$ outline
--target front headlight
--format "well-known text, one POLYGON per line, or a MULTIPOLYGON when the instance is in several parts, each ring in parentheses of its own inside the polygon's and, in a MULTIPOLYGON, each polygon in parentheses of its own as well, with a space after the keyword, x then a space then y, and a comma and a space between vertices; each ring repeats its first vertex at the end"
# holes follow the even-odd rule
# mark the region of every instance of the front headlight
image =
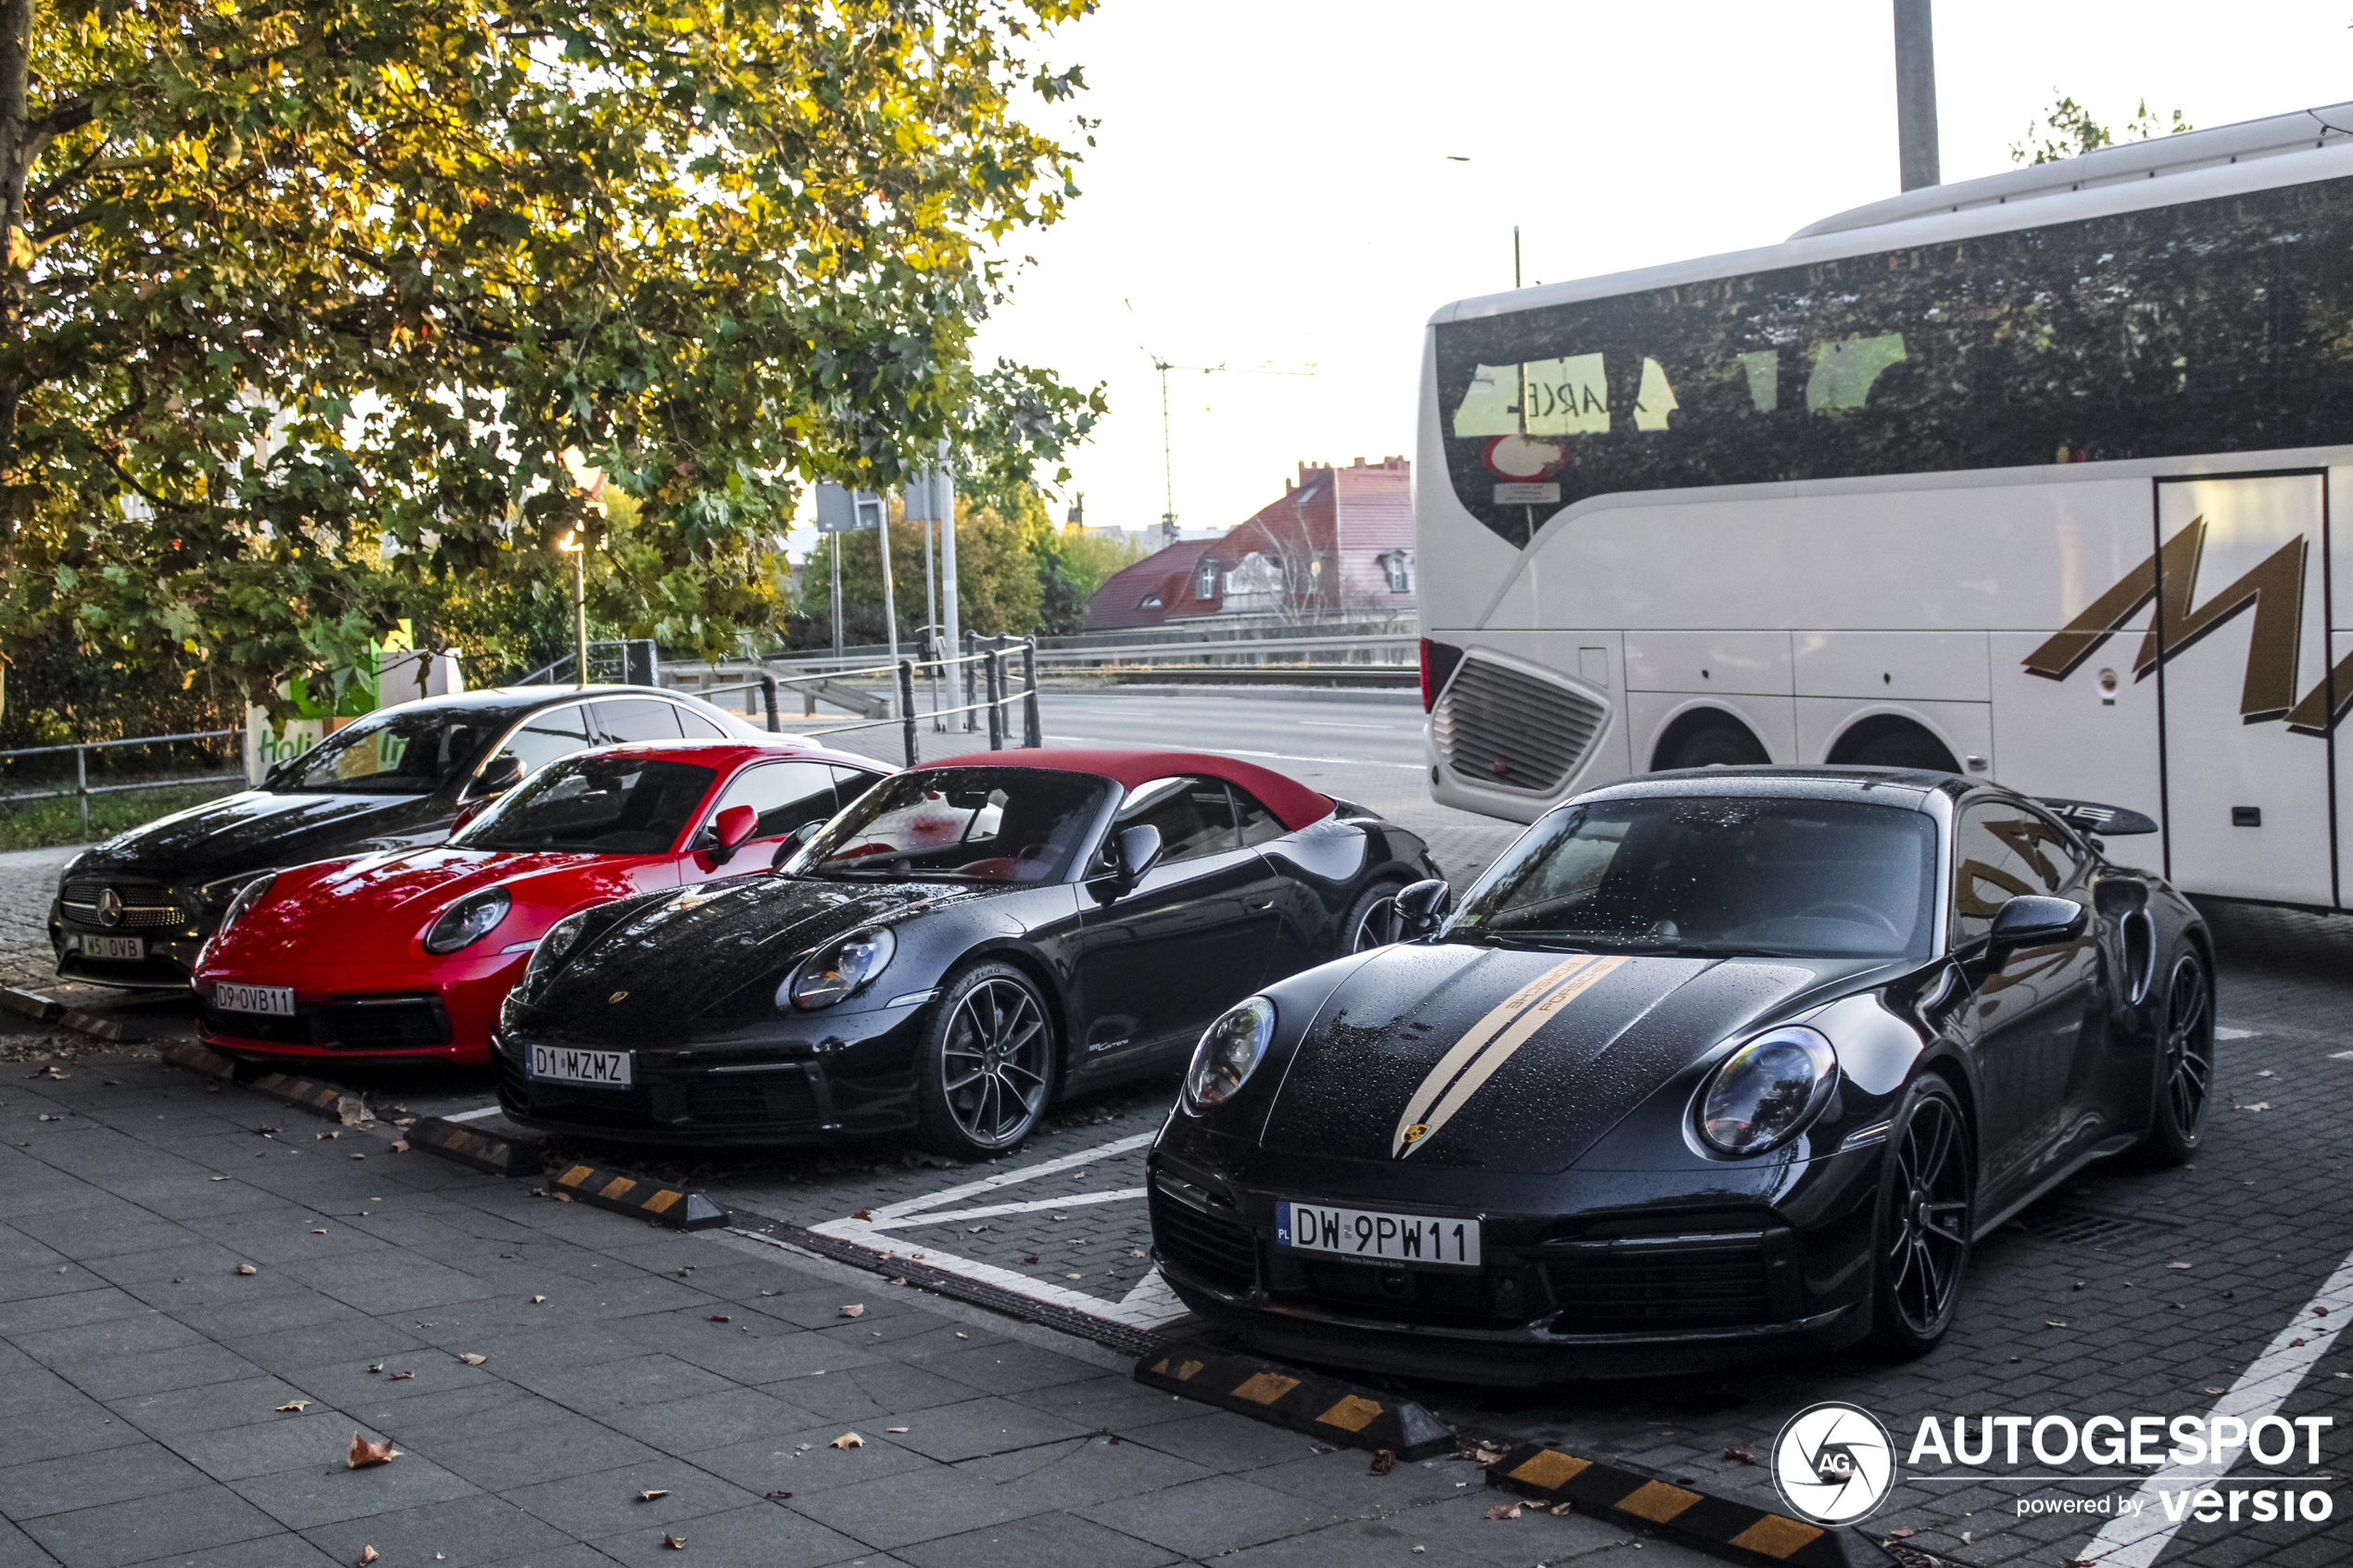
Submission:
POLYGON ((525 1002, 530 1001, 546 979, 560 967, 565 958, 578 944, 584 935, 587 922, 587 910, 573 913, 558 922, 535 947, 522 977, 510 994, 525 1002))
POLYGON ((1743 1043, 1728 1057, 1708 1083, 1698 1108, 1697 1124, 1700 1135, 1711 1148, 1730 1156, 1763 1154, 1795 1134, 1828 1098, 1837 1074, 1837 1057, 1830 1041, 1818 1031, 1802 1026, 1787 1026, 1767 1032, 1743 1043))
POLYGON ((274 884, 276 872, 268 872, 245 883, 231 900, 215 932, 215 937, 225 935, 239 918, 269 893, 274 884))
POLYGON ((438 956, 454 953, 472 944, 495 929, 505 918, 510 908, 510 895, 503 887, 494 887, 471 894, 453 904, 435 920, 423 939, 424 951, 438 956))
POLYGON ((1200 1040, 1183 1082, 1184 1096, 1188 1108, 1198 1110, 1224 1103, 1241 1088, 1265 1056, 1276 1024, 1276 1008, 1269 998, 1255 995, 1234 1006, 1212 1023, 1200 1040))
POLYGON ((858 992, 887 965, 895 950, 895 937, 888 929, 857 932, 823 949, 800 965, 780 988, 776 1003, 808 1010, 835 1005, 858 992))

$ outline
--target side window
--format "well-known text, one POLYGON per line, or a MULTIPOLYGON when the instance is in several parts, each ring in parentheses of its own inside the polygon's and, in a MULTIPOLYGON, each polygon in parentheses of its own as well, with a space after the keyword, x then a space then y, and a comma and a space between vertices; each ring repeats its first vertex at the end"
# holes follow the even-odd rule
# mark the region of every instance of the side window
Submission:
POLYGON ((2035 812, 2006 803, 1987 802, 1966 807, 1957 827, 1955 863, 1955 943, 1958 945, 1985 935, 2001 906, 2016 896, 2057 894, 2074 878, 2079 863, 2063 830, 2035 812))
POLYGON ((853 768, 834 765, 831 769, 838 808, 846 809, 875 786, 885 775, 871 773, 853 768))
POLYGON ((758 838, 778 837, 809 822, 829 820, 838 809, 830 768, 822 763, 787 761, 756 765, 739 771, 725 787, 710 815, 714 822, 718 812, 736 806, 750 805, 759 812, 758 838))
POLYGON ((682 730, 685 738, 690 740, 727 739, 734 738, 713 720, 683 704, 662 704, 668 709, 682 730))
POLYGON ((1227 786, 1239 818, 1241 844, 1246 847, 1255 846, 1282 835, 1289 831, 1279 819, 1243 790, 1229 783, 1227 786))
POLYGON ((673 704, 651 699, 605 699, 592 705, 597 726, 605 744, 674 740, 682 737, 673 704))
POLYGON ((1230 797, 1223 781, 1185 774, 1151 781, 1132 790, 1118 812, 1114 831, 1136 825, 1158 827, 1162 836, 1164 863, 1174 863, 1237 848, 1240 846, 1230 797))
POLYGON ((533 714, 510 736, 500 753, 516 757, 528 773, 599 743, 586 729, 586 710, 585 705, 573 704, 533 714))

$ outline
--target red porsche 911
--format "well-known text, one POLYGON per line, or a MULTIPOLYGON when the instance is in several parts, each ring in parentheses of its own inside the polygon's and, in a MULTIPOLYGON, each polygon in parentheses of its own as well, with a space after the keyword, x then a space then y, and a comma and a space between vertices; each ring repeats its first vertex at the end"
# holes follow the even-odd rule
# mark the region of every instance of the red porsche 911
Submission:
POLYGON ((579 753, 544 768, 453 832, 446 845, 318 862, 265 876, 240 892, 197 959, 194 977, 207 1045, 250 1057, 485 1062, 497 1010, 547 929, 573 910, 630 895, 771 868, 779 845, 801 829, 827 821, 892 770, 874 760, 793 742, 635 743, 579 753))

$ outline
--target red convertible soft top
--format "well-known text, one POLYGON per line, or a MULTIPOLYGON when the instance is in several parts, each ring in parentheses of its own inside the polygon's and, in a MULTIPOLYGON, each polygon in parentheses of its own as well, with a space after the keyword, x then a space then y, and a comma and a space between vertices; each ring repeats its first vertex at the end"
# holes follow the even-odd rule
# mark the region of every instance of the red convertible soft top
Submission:
POLYGON ((1235 759, 1194 752, 1110 748, 1024 749, 983 751, 925 763, 925 767, 965 766, 1027 767, 1085 772, 1109 777, 1128 788, 1173 774, 1196 773, 1220 778, 1238 785, 1268 808, 1292 832, 1331 814, 1334 801, 1274 771, 1235 759))

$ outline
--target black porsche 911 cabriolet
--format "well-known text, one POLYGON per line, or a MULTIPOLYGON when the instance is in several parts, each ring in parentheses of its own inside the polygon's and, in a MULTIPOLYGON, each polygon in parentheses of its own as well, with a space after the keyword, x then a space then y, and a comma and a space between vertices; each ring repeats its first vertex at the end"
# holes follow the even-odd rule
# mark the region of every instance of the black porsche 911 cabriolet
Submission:
POLYGON ((2145 816, 2080 801, 2037 801, 1945 773, 1757 767, 1667 772, 1579 797, 1534 823, 1450 913, 1442 884, 1416 884, 1398 902, 1419 938, 1325 964, 1244 998, 1206 1031, 1149 1161, 1149 1201, 1159 1264, 1183 1301, 1265 1350, 1315 1361, 1494 1384, 1684 1370, 1871 1338, 1895 1355, 1925 1352, 1950 1325, 1973 1242, 2089 1161, 2138 1147, 2178 1162, 2195 1148, 2213 1056, 2212 952, 2201 917, 2158 875, 2117 865, 2090 833, 2155 832, 2145 816))
POLYGON ((551 928, 504 1005, 491 1050, 504 1112, 528 1125, 661 1142, 774 1144, 911 1130, 931 1149, 980 1158, 1020 1143, 1055 1098, 1155 1071, 1176 1072, 1211 1018, 1257 986, 1395 935, 1397 891, 1437 872, 1419 837, 1244 761, 1183 752, 1054 750, 986 753, 895 774, 779 857, 776 876, 743 876, 620 901, 573 914, 551 928))

